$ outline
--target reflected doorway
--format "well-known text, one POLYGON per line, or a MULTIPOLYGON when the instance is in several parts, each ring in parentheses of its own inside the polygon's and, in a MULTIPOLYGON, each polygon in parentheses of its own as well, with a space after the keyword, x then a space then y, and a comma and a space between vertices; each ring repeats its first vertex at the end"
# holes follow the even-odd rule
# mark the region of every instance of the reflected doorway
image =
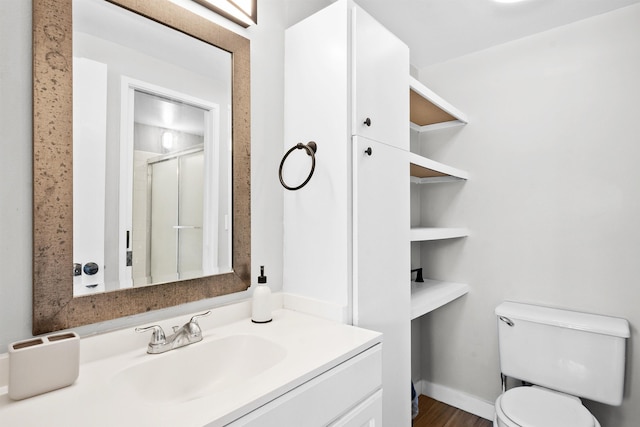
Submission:
POLYGON ((231 230, 228 226, 227 203, 221 202, 219 193, 220 183, 219 114, 218 105, 200 101, 139 82, 128 81, 126 87, 130 117, 124 120, 128 137, 123 139, 127 143, 121 149, 131 167, 122 168, 121 185, 122 193, 130 192, 122 201, 121 219, 122 233, 126 236, 122 245, 124 259, 120 273, 122 287, 140 286, 189 279, 218 273, 221 269, 220 261, 219 242, 230 240, 231 230))

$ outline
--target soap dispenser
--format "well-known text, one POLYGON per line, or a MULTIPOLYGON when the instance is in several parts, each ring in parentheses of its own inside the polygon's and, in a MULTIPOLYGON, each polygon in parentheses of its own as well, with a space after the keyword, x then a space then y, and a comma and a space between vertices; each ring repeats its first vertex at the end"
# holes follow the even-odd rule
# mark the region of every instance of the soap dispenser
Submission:
POLYGON ((271 291, 267 284, 267 278, 264 274, 264 266, 260 266, 260 275, 258 278, 258 285, 253 292, 252 303, 252 315, 251 320, 255 323, 267 323, 272 321, 271 304, 271 291))

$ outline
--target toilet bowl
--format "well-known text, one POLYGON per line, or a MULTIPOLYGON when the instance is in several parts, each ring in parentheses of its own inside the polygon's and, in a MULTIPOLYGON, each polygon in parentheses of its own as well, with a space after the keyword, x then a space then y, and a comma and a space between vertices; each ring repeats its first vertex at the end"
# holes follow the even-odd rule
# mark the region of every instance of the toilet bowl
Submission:
POLYGON ((493 427, 601 427, 599 422, 582 404, 579 398, 566 394, 536 386, 524 386, 511 389, 498 397, 495 403, 495 415, 493 427))

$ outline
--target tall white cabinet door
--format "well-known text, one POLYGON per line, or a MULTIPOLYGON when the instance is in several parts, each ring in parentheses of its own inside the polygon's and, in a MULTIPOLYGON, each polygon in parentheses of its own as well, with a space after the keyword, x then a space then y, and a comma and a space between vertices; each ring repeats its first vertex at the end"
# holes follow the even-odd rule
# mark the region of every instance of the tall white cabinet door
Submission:
POLYGON ((359 7, 354 7, 352 11, 353 29, 352 47, 353 87, 352 92, 354 109, 352 131, 354 135, 361 135, 377 141, 386 143, 405 150, 409 150, 409 49, 404 43, 359 7))
POLYGON ((409 211, 409 169, 408 152, 362 137, 354 136, 353 141, 353 202, 354 217, 353 226, 354 266, 353 271, 354 325, 383 332, 383 426, 408 427, 411 421, 410 367, 410 290, 407 281, 410 274, 409 211))

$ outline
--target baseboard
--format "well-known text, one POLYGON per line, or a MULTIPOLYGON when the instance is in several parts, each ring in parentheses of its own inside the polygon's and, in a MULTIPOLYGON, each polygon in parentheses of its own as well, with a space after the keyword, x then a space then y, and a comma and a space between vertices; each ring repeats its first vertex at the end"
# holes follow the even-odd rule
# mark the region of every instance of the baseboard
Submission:
POLYGON ((493 420, 494 414, 494 406, 492 402, 488 402, 482 399, 464 392, 441 385, 429 382, 421 379, 418 383, 414 384, 418 393, 423 394, 437 400, 488 420, 493 420))

